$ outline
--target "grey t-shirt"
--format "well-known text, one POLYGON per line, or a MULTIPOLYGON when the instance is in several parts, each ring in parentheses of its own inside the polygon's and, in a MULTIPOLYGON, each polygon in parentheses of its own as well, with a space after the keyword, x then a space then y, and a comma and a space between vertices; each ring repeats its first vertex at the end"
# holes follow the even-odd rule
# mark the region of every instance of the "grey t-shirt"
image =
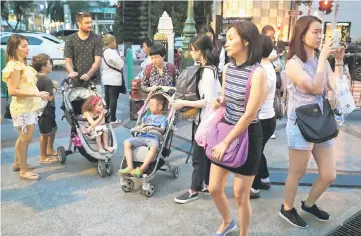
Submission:
POLYGON ((90 81, 92 81, 99 85, 100 81, 100 75, 99 70, 93 75, 91 79, 87 81, 80 80, 80 77, 88 72, 91 68, 95 60, 94 57, 97 56, 102 56, 102 40, 99 36, 92 32, 91 31, 87 39, 83 40, 78 36, 78 32, 68 36, 65 42, 64 57, 67 58, 71 58, 73 63, 75 73, 78 72, 78 76, 73 81, 73 85, 77 87, 88 87, 90 81))
MULTIPOLYGON (((43 91, 44 91, 48 92, 50 96, 52 96, 54 95, 53 88, 53 84, 49 77, 46 75, 37 75, 38 80, 37 82, 37 86, 40 92, 43 91)), ((49 101, 47 104, 48 107, 55 107, 55 98, 53 101, 49 101)))

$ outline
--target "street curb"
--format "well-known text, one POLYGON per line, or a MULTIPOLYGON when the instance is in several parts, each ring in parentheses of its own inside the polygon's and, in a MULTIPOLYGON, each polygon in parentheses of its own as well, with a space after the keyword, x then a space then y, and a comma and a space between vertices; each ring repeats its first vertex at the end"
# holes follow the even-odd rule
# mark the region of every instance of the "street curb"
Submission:
MULTIPOLYGON (((337 175, 336 180, 329 186, 331 187, 348 188, 361 188, 361 172, 353 172, 337 171, 337 175)), ((288 175, 288 173, 287 169, 269 168, 270 177, 272 184, 277 185, 285 185, 285 182, 288 175)), ((312 186, 312 185, 316 180, 319 176, 319 174, 314 172, 314 170, 307 170, 306 174, 303 177, 300 181, 299 185, 302 186, 312 186)))

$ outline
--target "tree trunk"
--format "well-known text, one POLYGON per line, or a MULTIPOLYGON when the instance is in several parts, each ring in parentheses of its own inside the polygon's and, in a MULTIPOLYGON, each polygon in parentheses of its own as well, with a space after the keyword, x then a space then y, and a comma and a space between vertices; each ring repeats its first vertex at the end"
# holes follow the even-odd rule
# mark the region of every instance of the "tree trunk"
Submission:
POLYGON ((15 33, 17 30, 17 28, 21 20, 21 17, 20 16, 16 16, 17 22, 15 26, 14 31, 15 33))
POLYGON ((10 24, 9 24, 8 20, 5 20, 7 24, 12 31, 14 30, 10 24))
POLYGON ((151 27, 152 29, 151 24, 151 0, 148 0, 149 3, 148 8, 148 38, 152 38, 151 34, 152 35, 151 27))

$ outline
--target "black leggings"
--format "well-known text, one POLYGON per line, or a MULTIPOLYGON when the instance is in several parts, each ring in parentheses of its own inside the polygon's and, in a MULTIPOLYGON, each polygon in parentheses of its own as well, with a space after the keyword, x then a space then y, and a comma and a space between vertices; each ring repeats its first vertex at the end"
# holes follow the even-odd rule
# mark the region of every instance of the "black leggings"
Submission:
POLYGON ((252 188, 258 190, 261 183, 261 179, 264 179, 269 177, 267 162, 266 158, 264 154, 264 150, 265 146, 272 135, 275 131, 276 125, 276 118, 275 117, 268 119, 260 120, 262 128, 263 134, 263 143, 261 160, 259 164, 258 172, 253 182, 252 188))
POLYGON ((120 90, 121 86, 104 85, 105 99, 105 101, 110 111, 111 122, 116 121, 117 102, 118 98, 119 98, 120 90))
MULTIPOLYGON (((198 145, 196 141, 193 141, 193 145, 192 162, 193 169, 192 178, 191 189, 195 191, 198 191, 202 190, 203 182, 207 185, 209 184, 209 179, 210 167, 211 163, 207 156, 206 157, 205 149, 202 147, 198 145)), ((193 130, 194 134, 198 126, 194 125, 194 132, 193 130)))

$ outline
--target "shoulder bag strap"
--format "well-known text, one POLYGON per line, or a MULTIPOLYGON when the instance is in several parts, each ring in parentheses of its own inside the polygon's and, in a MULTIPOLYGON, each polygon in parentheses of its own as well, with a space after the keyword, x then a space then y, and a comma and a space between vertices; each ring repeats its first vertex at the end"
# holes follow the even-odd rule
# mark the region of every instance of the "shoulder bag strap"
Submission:
POLYGON ((119 69, 112 66, 108 64, 106 60, 105 61, 104 53, 106 49, 103 51, 103 53, 102 58, 107 66, 112 69, 120 73, 122 73, 122 69, 119 69))
POLYGON ((153 65, 153 63, 151 63, 147 65, 145 72, 146 77, 149 78, 150 78, 151 73, 153 65))
POLYGON ((250 95, 251 85, 251 81, 254 73, 257 69, 258 68, 261 66, 257 63, 252 69, 248 77, 247 83, 246 85, 245 102, 245 107, 247 107, 248 101, 250 95))

